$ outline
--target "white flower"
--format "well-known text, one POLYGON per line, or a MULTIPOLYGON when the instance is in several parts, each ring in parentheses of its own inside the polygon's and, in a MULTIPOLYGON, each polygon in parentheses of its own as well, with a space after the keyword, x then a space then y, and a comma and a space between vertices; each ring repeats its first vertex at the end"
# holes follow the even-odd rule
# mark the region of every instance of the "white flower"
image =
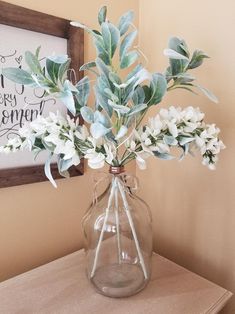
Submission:
POLYGON ((69 140, 65 142, 63 141, 58 142, 56 148, 55 146, 54 153, 57 154, 62 154, 64 155, 63 159, 66 160, 73 158, 77 153, 74 146, 74 143, 69 140))
POLYGON ((205 139, 204 138, 197 135, 195 137, 195 141, 198 147, 201 148, 204 146, 205 146, 205 139))
POLYGON ((176 124, 172 123, 173 122, 169 122, 167 123, 169 130, 169 131, 173 137, 177 137, 178 135, 178 130, 176 124))
POLYGON ((59 134, 57 133, 52 133, 43 138, 44 141, 49 144, 51 143, 55 145, 61 144, 60 145, 64 142, 59 138, 59 134))
POLYGON ((216 157, 213 158, 213 164, 210 160, 209 157, 205 157, 204 159, 203 157, 202 164, 206 166, 211 170, 215 170, 215 163, 217 162, 218 158, 216 157))
POLYGON ((150 139, 148 138, 146 138, 144 142, 145 145, 148 146, 152 145, 152 143, 150 139))
POLYGON ((160 119, 159 115, 158 115, 154 118, 150 118, 148 123, 149 125, 149 132, 150 132, 155 136, 159 134, 163 128, 163 123, 160 119))
POLYGON ((156 143, 156 150, 160 152, 161 153, 167 153, 171 150, 170 149, 168 145, 164 143, 163 143, 160 142, 156 143))
POLYGON ((115 154, 115 149, 114 145, 113 145, 110 143, 105 143, 104 146, 105 151, 106 155, 105 160, 106 160, 108 164, 112 164, 112 162, 115 157, 116 153, 115 154))
POLYGON ((186 108, 182 111, 182 118, 185 122, 188 121, 192 122, 193 123, 200 122, 202 121, 204 117, 204 113, 201 112, 199 108, 194 108, 191 106, 190 106, 186 108))
POLYGON ((88 159, 88 164, 90 168, 94 169, 98 169, 103 167, 105 162, 105 157, 102 153, 98 153, 96 152, 92 149, 88 150, 84 157, 87 159, 88 159))

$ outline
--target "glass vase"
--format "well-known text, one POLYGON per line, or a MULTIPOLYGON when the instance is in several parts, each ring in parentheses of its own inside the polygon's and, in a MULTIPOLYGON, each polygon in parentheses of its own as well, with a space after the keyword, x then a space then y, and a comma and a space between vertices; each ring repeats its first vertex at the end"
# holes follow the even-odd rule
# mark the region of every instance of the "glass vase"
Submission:
POLYGON ((109 297, 128 297, 142 290, 150 280, 151 270, 152 241, 151 216, 149 208, 145 202, 135 194, 138 187, 138 182, 136 177, 125 172, 123 167, 110 167, 110 173, 104 175, 96 181, 95 185, 93 202, 83 219, 83 227, 85 238, 85 247, 87 262, 87 274, 88 278, 98 292, 109 297))

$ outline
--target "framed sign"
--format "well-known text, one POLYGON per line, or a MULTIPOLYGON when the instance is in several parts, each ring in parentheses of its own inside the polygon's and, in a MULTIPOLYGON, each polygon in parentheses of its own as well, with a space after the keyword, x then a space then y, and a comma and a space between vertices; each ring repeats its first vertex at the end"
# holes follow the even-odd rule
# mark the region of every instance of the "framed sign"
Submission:
MULTIPOLYGON (((24 68, 24 53, 26 50, 35 51, 41 45, 40 55, 42 57, 55 54, 68 54, 71 59, 71 69, 70 74, 75 81, 80 80, 83 76, 83 72, 79 72, 79 68, 84 62, 84 33, 82 29, 76 28, 70 25, 70 21, 65 19, 42 13, 0 1, 0 69, 4 67, 20 67, 24 68)), ((16 84, 4 78, 0 70, 0 145, 5 144, 9 138, 15 134, 20 127, 36 118, 40 114, 46 114, 51 111, 56 112, 58 110, 66 115, 66 109, 64 105, 50 96, 45 96, 42 90, 16 84)), ((45 181, 44 164, 47 156, 42 154, 35 162, 30 152, 18 152, 5 155, 1 154, 0 159, 0 187, 6 187, 36 182, 45 181)), ((78 167, 73 167, 69 170, 71 176, 83 175, 83 160, 78 167)), ((62 177, 58 173, 56 163, 51 166, 53 177, 57 179, 62 177)))

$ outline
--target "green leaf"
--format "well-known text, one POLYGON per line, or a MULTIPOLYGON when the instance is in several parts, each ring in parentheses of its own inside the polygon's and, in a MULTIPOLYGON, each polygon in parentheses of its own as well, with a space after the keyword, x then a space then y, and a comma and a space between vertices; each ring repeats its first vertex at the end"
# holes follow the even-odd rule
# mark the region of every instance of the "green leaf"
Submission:
POLYGON ((94 113, 94 122, 96 122, 100 123, 106 127, 107 128, 111 127, 110 126, 110 119, 107 118, 106 115, 97 110, 94 113))
POLYGON ((121 115, 127 114, 130 110, 130 108, 126 106, 120 105, 117 104, 110 100, 108 100, 108 104, 116 111, 121 115))
POLYGON ((78 92, 79 93, 75 94, 75 95, 81 107, 85 106, 87 103, 90 91, 90 84, 89 80, 87 76, 86 76, 80 80, 76 85, 76 88, 78 92))
POLYGON ((59 70, 61 65, 60 63, 57 63, 48 58, 46 60, 46 69, 49 76, 52 81, 56 84, 58 81, 59 74, 59 70))
POLYGON ((103 6, 99 11, 98 16, 98 21, 100 25, 104 22, 106 21, 107 10, 107 6, 103 6))
POLYGON ((172 49, 164 49, 164 55, 171 59, 182 60, 187 60, 187 61, 189 60, 188 57, 185 56, 172 49))
POLYGON ((157 151, 153 151, 153 154, 157 157, 164 160, 170 160, 174 159, 174 157, 167 153, 161 153, 157 151))
POLYGON ((208 97, 209 99, 215 103, 218 103, 218 99, 217 98, 212 92, 205 88, 199 85, 193 85, 196 87, 208 97))
POLYGON ((127 52, 133 44, 134 41, 137 35, 137 31, 134 31, 125 36, 121 43, 119 52, 120 60, 121 62, 122 60, 125 56, 127 52))
POLYGON ((96 67, 96 63, 92 61, 90 62, 88 62, 82 65, 79 70, 82 71, 86 70, 90 70, 91 68, 96 67))
POLYGON ((141 86, 137 86, 137 87, 134 92, 132 98, 132 102, 133 100, 134 105, 143 104, 145 99, 145 93, 142 87, 141 86))
POLYGON ((125 88, 125 94, 123 99, 124 103, 125 103, 130 100, 133 96, 133 92, 134 93, 137 86, 147 80, 151 80, 152 77, 149 72, 145 69, 140 67, 140 70, 129 79, 129 83, 125 88))
POLYGON ((112 115, 113 111, 112 107, 108 105, 108 98, 103 92, 100 88, 100 87, 96 85, 94 89, 96 98, 96 103, 97 107, 99 107, 103 109, 108 115, 110 118, 112 115))
POLYGON ((93 123, 94 121, 94 114, 91 108, 90 108, 86 106, 85 106, 83 107, 82 107, 80 111, 83 118, 87 123, 93 123))
POLYGON ((70 112, 75 116, 76 114, 75 104, 72 92, 65 86, 64 90, 59 93, 58 93, 57 97, 61 100, 70 112))
POLYGON ((123 84, 122 83, 121 78, 115 73, 114 72, 110 72, 109 74, 109 78, 110 80, 115 86, 123 84))
POLYGON ((135 62, 136 62, 139 56, 140 55, 136 52, 138 51, 132 51, 128 53, 123 57, 122 61, 121 59, 120 68, 122 69, 126 68, 130 66, 135 62))
POLYGON ((184 89, 196 95, 198 94, 192 89, 186 85, 178 85, 180 86, 176 86, 172 89, 174 90, 175 89, 184 89))
MULTIPOLYGON (((171 72, 173 76, 179 73, 185 72, 184 71, 185 69, 188 64, 188 59, 183 59, 179 60, 175 59, 170 59, 171 72)), ((182 50, 182 44, 184 44, 184 41, 176 37, 172 37, 169 41, 168 48, 175 51, 180 54, 186 57, 188 57, 187 54, 183 48, 182 50)))
POLYGON ((108 133, 110 130, 105 127, 100 123, 93 123, 92 125, 91 123, 90 131, 92 136, 96 139, 98 139, 108 133))
POLYGON ((149 86, 145 85, 142 86, 145 96, 144 102, 147 103, 148 103, 151 97, 151 90, 149 86))
POLYGON ((34 54, 29 51, 26 51, 25 54, 25 60, 31 71, 36 74, 39 73, 41 73, 42 69, 41 71, 41 66, 37 58, 34 54))
POLYGON ((169 145, 174 146, 178 144, 178 142, 173 136, 165 135, 164 135, 163 139, 166 144, 169 145))
POLYGON ((19 84, 28 85, 35 84, 35 82, 31 76, 31 74, 22 69, 9 67, 10 68, 4 68, 2 69, 2 73, 5 77, 14 82, 19 84))
POLYGON ((67 160, 65 160, 59 156, 58 157, 57 164, 58 170, 60 175, 64 177, 69 178, 69 176, 70 176, 68 171, 66 170, 71 167, 73 163, 72 162, 72 158, 67 160))
POLYGON ((181 73, 175 76, 177 84, 187 84, 193 82, 195 79, 196 78, 187 73, 181 73))
POLYGON ((139 104, 135 106, 131 108, 132 109, 128 112, 128 116, 131 116, 136 114, 146 109, 147 108, 147 104, 139 104))
POLYGON ((187 68, 189 69, 193 69, 199 67, 203 62, 205 58, 209 58, 210 57, 203 52, 204 51, 199 50, 195 50, 189 64, 187 68))
POLYGON ((188 52, 185 51, 189 50, 185 47, 187 47, 185 42, 184 40, 177 37, 172 37, 169 39, 168 48, 173 50, 187 57, 188 57, 188 52))
POLYGON ((39 55, 41 48, 41 46, 40 46, 38 47, 37 48, 35 53, 35 57, 38 59, 39 59, 39 55))
POLYGON ((143 69, 143 66, 141 64, 137 64, 132 71, 130 71, 126 78, 126 82, 127 81, 129 80, 143 69))
POLYGON ((181 40, 181 44, 179 45, 179 49, 180 48, 184 51, 185 55, 185 57, 186 55, 189 59, 190 55, 186 42, 182 39, 181 40))
POLYGON ((149 106, 157 104, 161 101, 166 92, 167 88, 167 82, 165 78, 162 74, 158 73, 154 73, 152 76, 152 80, 150 84, 151 92, 151 98, 148 104, 149 106))
POLYGON ((118 28, 120 32, 120 34, 121 36, 127 32, 131 23, 132 23, 134 17, 134 13, 133 11, 129 11, 127 12, 123 15, 121 17, 118 24, 118 28))
POLYGON ((188 143, 189 143, 195 140, 195 138, 193 137, 182 136, 181 138, 180 136, 179 143, 182 147, 183 146, 188 143))
POLYGON ((52 176, 51 172, 51 168, 50 166, 53 155, 53 153, 49 153, 51 154, 49 155, 47 160, 46 161, 44 166, 44 170, 45 174, 48 179, 52 184, 56 189, 57 187, 56 183, 52 176))
POLYGON ((63 85, 64 82, 67 78, 67 72, 69 68, 71 60, 72 59, 68 59, 65 63, 60 65, 58 73, 58 78, 63 85))
POLYGON ((97 57, 96 62, 97 70, 98 68, 100 74, 104 74, 107 79, 109 79, 109 75, 110 71, 109 67, 104 63, 102 59, 98 58, 97 57))
POLYGON ((48 56, 47 59, 48 59, 55 63, 60 64, 66 63, 68 59, 68 55, 54 55, 52 56, 48 56))
POLYGON ((94 43, 98 57, 107 65, 110 65, 110 57, 108 51, 106 51, 106 49, 104 45, 103 39, 102 37, 98 37, 94 39, 94 43))
POLYGON ((116 136, 115 137, 116 140, 119 140, 120 139, 127 134, 128 130, 128 129, 125 125, 121 125, 121 126, 116 136))
POLYGON ((104 89, 105 94, 112 100, 115 102, 118 102, 119 100, 119 98, 114 94, 112 92, 109 88, 105 88, 107 89, 104 89))
POLYGON ((108 22, 104 22, 101 26, 102 37, 103 37, 104 46, 111 60, 119 43, 120 35, 120 33, 118 29, 112 24, 108 22))

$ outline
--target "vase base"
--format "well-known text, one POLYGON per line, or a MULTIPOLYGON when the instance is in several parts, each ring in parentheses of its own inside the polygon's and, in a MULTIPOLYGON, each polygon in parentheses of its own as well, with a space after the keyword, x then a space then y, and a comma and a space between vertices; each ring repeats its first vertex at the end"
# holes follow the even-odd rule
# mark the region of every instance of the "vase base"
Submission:
POLYGON ((94 277, 90 279, 93 284, 98 292, 106 296, 116 298, 127 297, 136 294, 144 288, 148 282, 148 280, 144 278, 144 275, 142 270, 139 266, 125 263, 119 264, 114 264, 101 267, 96 270, 94 277))

